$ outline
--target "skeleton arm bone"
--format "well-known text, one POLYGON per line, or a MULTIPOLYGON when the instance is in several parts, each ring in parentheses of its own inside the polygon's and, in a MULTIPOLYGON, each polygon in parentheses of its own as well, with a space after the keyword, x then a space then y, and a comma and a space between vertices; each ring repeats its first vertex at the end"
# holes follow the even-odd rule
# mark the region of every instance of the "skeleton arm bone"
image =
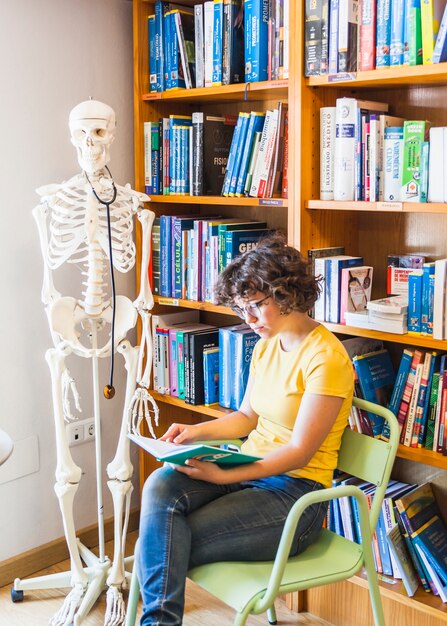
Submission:
POLYGON ((36 206, 32 212, 37 225, 41 249, 44 265, 44 274, 41 299, 46 309, 53 303, 61 297, 61 295, 56 289, 53 282, 52 273, 50 269, 47 255, 48 245, 48 238, 46 222, 49 210, 47 203, 43 203, 36 206))
POLYGON ((141 267, 140 290, 138 297, 134 302, 134 305, 139 312, 143 310, 152 310, 154 303, 153 296, 150 287, 148 273, 149 262, 151 251, 151 237, 152 227, 155 217, 154 212, 147 210, 140 210, 138 213, 138 218, 142 227, 142 254, 141 267))

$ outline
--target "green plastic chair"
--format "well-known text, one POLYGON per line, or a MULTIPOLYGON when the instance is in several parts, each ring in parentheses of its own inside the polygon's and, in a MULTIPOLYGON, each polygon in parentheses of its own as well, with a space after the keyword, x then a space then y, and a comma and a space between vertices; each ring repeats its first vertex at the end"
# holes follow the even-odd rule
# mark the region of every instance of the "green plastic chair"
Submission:
MULTIPOLYGON (((375 529, 398 447, 399 431, 397 420, 393 413, 381 406, 354 397, 353 402, 355 406, 384 418, 390 426, 390 441, 386 442, 354 432, 347 428, 343 436, 337 468, 377 486, 370 510, 363 491, 353 485, 346 485, 307 494, 297 501, 287 517, 275 560, 270 562, 216 562, 194 568, 188 572, 188 578, 236 610, 234 626, 244 626, 248 615, 266 613, 270 624, 276 624, 274 601, 277 596, 291 592, 300 591, 348 579, 358 572, 363 566, 366 570, 375 626, 385 626, 384 618, 372 549, 372 535, 375 529), (290 548, 298 520, 306 507, 317 502, 328 501, 345 496, 355 497, 358 505, 362 542, 358 544, 323 528, 318 539, 300 555, 289 557, 290 548)), ((138 581, 134 570, 131 581, 125 626, 134 626, 139 596, 138 581)))

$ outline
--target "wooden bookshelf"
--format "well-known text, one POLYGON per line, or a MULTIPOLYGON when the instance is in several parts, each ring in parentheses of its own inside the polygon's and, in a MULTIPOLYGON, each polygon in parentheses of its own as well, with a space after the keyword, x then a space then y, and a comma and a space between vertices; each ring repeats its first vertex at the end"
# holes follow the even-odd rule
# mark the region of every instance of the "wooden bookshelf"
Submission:
MULTIPOLYGON (((333 78, 303 76, 304 3, 290 1, 290 80, 186 90, 157 94, 148 93, 148 55, 146 16, 153 11, 153 0, 134 0, 135 120, 135 163, 136 189, 144 190, 143 122, 156 120, 171 113, 186 114, 196 111, 236 114, 240 111, 263 110, 277 105, 278 100, 287 100, 289 108, 289 159, 290 183, 288 200, 275 199, 264 202, 250 198, 239 198, 172 196, 153 196, 149 207, 158 214, 180 212, 206 215, 213 207, 226 217, 239 216, 266 221, 271 228, 280 228, 287 233, 289 241, 305 254, 311 248, 343 245, 348 254, 363 256, 367 264, 374 266, 373 298, 384 296, 386 254, 425 251, 430 258, 447 257, 447 204, 336 202, 324 202, 319 199, 319 109, 323 106, 334 106, 338 97, 347 96, 389 102, 391 114, 411 119, 428 119, 435 125, 447 125, 447 63, 412 67, 395 67, 333 78)), ((361 573, 348 582, 307 592, 297 605, 292 598, 290 606, 301 606, 338 626, 372 626, 365 576, 361 573)), ((401 583, 380 580, 386 624, 394 626, 440 626, 447 623, 447 610, 439 598, 419 590, 414 598, 408 598, 401 583)), ((399 446, 398 456, 400 479, 412 482, 434 481, 441 493, 447 494, 447 457, 424 449, 399 446)), ((192 423, 225 415, 227 411, 217 406, 191 406, 178 399, 153 393, 159 406, 162 426, 182 420, 192 423)), ((406 344, 447 352, 447 341, 438 342, 430 338, 377 332, 336 324, 326 325, 341 338, 348 336, 361 336, 381 339, 398 354, 406 344)), ((175 307, 198 309, 207 321, 232 314, 228 309, 206 303, 155 297, 155 311, 175 307)), ((151 469, 143 459, 142 478, 151 469)), ((184 0, 182 4, 192 6, 200 0, 184 0)), ((136 245, 140 248, 139 232, 136 245)))

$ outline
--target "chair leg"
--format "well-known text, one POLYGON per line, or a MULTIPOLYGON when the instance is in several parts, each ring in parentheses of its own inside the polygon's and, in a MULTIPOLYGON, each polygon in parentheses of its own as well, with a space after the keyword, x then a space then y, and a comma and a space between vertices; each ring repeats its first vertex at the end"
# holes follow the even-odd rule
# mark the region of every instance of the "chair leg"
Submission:
POLYGON ((275 607, 273 604, 272 607, 267 610, 267 615, 269 624, 274 625, 278 624, 277 623, 277 619, 275 607))
POLYGON ((135 626, 139 599, 140 593, 140 589, 138 580, 136 572, 136 564, 134 564, 129 592, 128 597, 128 602, 126 615, 125 626, 135 626))
POLYGON ((372 608, 374 624, 376 626, 386 626, 383 611, 380 592, 375 569, 373 562, 373 557, 371 551, 371 559, 365 558, 365 567, 367 574, 369 591, 372 608))

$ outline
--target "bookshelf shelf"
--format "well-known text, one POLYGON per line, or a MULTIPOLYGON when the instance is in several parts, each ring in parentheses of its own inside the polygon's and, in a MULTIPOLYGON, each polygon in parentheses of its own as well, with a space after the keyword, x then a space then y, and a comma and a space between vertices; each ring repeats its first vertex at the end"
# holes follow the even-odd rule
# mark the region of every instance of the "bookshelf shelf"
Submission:
POLYGON ((412 448, 401 445, 399 445, 397 456, 401 458, 431 466, 437 467, 443 469, 447 469, 447 456, 443 456, 442 453, 436 452, 422 448, 412 448))
POLYGON ((364 87, 370 89, 380 87, 387 87, 394 88, 398 86, 431 85, 447 85, 447 63, 427 65, 390 67, 366 71, 343 75, 336 75, 332 77, 324 76, 313 76, 305 79, 305 84, 309 87, 323 87, 336 88, 341 86, 355 88, 364 87))
POLYGON ((168 404, 201 414, 202 415, 213 418, 218 418, 232 412, 232 409, 227 409, 218 405, 204 406, 206 405, 193 405, 185 403, 183 400, 173 396, 160 394, 151 390, 151 394, 156 401, 161 403, 168 404))
POLYGON ((407 345, 417 346, 425 348, 440 350, 440 351, 447 350, 447 341, 436 340, 429 336, 415 336, 406 334, 400 335, 349 326, 324 322, 321 322, 330 330, 335 333, 353 336, 368 337, 385 341, 407 345))
POLYGON ((254 206, 288 208, 288 200, 281 198, 273 198, 235 197, 213 196, 165 195, 151 195, 152 202, 156 202, 162 204, 193 204, 208 205, 231 206, 254 206))
POLYGON ((254 83, 250 83, 234 84, 222 86, 187 89, 152 93, 146 93, 142 95, 142 100, 148 102, 162 101, 164 102, 168 101, 201 104, 214 101, 223 102, 231 102, 254 101, 268 99, 283 99, 287 98, 288 88, 288 80, 277 80, 275 81, 265 81, 254 83))
MULTIPOLYGON (((383 577, 379 577, 379 586, 382 597, 391 599, 393 601, 412 609, 416 603, 418 612, 425 614, 427 616, 433 617, 439 620, 439 625, 447 623, 447 605, 442 603, 440 598, 424 591, 420 585, 414 596, 410 598, 407 594, 403 584, 401 581, 394 579, 389 584, 383 577)), ((363 568, 360 572, 350 579, 350 582, 367 589, 368 585, 366 572, 363 568)), ((421 614, 418 619, 422 619, 421 614)))
POLYGON ((447 214, 447 203, 423 203, 401 202, 368 202, 362 201, 348 202, 334 201, 308 200, 305 204, 306 208, 313 210, 352 211, 365 212, 400 213, 447 214))
POLYGON ((201 311, 206 311, 228 315, 235 317, 238 317, 227 307, 216 305, 206 302, 200 302, 182 299, 171 298, 160 296, 154 296, 155 303, 162 305, 174 307, 176 308, 181 307, 200 310, 201 311))

